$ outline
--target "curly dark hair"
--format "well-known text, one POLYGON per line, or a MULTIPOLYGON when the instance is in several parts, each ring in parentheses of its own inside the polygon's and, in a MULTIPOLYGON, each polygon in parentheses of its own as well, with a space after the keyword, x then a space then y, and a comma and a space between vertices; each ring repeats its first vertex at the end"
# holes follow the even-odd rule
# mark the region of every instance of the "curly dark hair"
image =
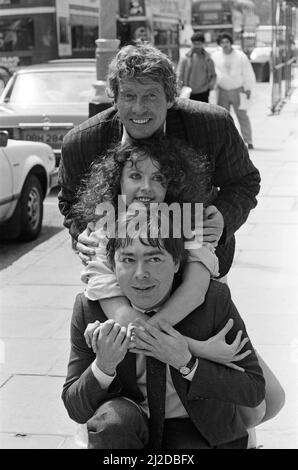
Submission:
POLYGON ((190 147, 180 140, 163 136, 135 140, 130 143, 119 144, 109 150, 105 156, 98 157, 92 164, 89 171, 82 181, 76 195, 76 202, 72 208, 72 216, 79 228, 84 229, 89 222, 97 222, 96 209, 97 205, 102 202, 111 202, 116 210, 118 197, 121 192, 120 187, 121 176, 125 164, 134 157, 134 164, 139 160, 150 157, 153 162, 158 163, 160 170, 167 182, 167 189, 165 202, 169 204, 173 202, 196 202, 209 205, 212 191, 210 165, 206 156, 199 155, 190 147))

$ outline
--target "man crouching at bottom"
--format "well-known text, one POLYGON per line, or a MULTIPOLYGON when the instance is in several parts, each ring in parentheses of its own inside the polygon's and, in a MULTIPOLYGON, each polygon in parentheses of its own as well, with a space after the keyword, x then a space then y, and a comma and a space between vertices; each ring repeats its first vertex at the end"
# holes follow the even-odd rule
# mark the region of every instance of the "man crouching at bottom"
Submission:
MULTIPOLYGON (((252 350, 239 363, 244 372, 205 359, 192 357, 185 336, 203 341, 218 333, 231 318, 234 325, 227 334, 227 342, 231 343, 240 329, 247 336, 244 323, 231 299, 228 286, 214 280, 210 284, 205 301, 174 328, 163 322, 156 328, 140 319, 126 328, 105 317, 98 302, 88 300, 82 293, 76 297, 71 324, 71 350, 67 375, 62 394, 63 401, 71 419, 79 423, 87 423, 89 449, 179 449, 246 448, 248 439, 246 417, 242 410, 248 408, 256 410, 256 422, 252 424, 250 415, 250 426, 258 424, 264 411, 265 383, 255 352, 249 340, 245 346, 244 351, 252 350), (93 335, 93 349, 88 348, 83 335, 87 325, 97 320, 101 323, 93 335)), ((134 235, 119 239, 116 234, 124 232, 117 229, 115 238, 110 239, 107 246, 107 255, 114 268, 120 288, 135 308, 150 315, 154 315, 169 296, 179 281, 179 269, 184 257, 184 237, 175 238, 171 229, 164 236, 162 216, 155 220, 147 218, 145 230, 140 224, 134 235), (159 230, 151 237, 153 223, 159 230)), ((133 217, 128 215, 125 222, 127 228, 133 217)))

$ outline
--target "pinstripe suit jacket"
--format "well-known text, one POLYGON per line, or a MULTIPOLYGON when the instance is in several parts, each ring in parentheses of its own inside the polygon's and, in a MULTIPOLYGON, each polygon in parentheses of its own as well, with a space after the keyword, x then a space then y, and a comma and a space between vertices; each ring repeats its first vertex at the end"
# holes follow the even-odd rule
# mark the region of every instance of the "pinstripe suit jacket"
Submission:
MULTIPOLYGON (((205 155, 209 158, 213 175, 212 182, 214 186, 220 189, 216 198, 213 203, 222 213, 225 223, 225 228, 216 251, 219 261, 220 276, 224 276, 230 268, 234 256, 235 244, 234 232, 246 221, 251 209, 257 205, 256 197, 260 188, 260 174, 251 161, 246 147, 236 128, 232 119, 227 111, 217 106, 184 99, 177 99, 173 107, 168 110, 166 122, 166 132, 168 136, 172 136, 183 140, 193 147, 197 152, 205 155)), ((65 136, 62 148, 62 156, 59 169, 59 208, 64 217, 64 225, 69 229, 72 236, 76 238, 82 229, 75 226, 71 216, 70 210, 74 200, 76 190, 83 174, 87 171, 91 163, 97 156, 105 154, 107 148, 121 140, 122 134, 121 123, 116 109, 112 107, 94 116, 72 130, 65 136)))
MULTIPOLYGON (((230 443, 247 435, 246 430, 238 413, 236 405, 255 407, 265 398, 265 382, 255 353, 250 341, 244 346, 244 351, 251 349, 252 353, 239 363, 246 371, 241 372, 201 358, 191 383, 185 380, 177 370, 170 367, 173 384, 190 418, 199 432, 211 447, 230 443)), ((114 397, 125 396, 137 402, 143 401, 143 395, 137 386, 136 377, 136 363, 134 354, 128 352, 117 368, 117 376, 106 391, 101 388, 91 369, 91 364, 95 358, 93 351, 87 347, 83 334, 88 323, 96 320, 105 321, 106 319, 97 301, 87 300, 84 294, 79 294, 75 302, 71 325, 71 349, 67 375, 62 394, 63 400, 70 417, 81 424, 87 422, 102 403, 114 397)), ((214 335, 223 328, 229 318, 234 320, 233 328, 227 333, 227 342, 231 343, 240 328, 243 332, 243 337, 247 336, 245 326, 231 298, 228 286, 217 281, 211 281, 204 304, 196 309, 175 327, 182 334, 200 340, 205 340, 214 335)))

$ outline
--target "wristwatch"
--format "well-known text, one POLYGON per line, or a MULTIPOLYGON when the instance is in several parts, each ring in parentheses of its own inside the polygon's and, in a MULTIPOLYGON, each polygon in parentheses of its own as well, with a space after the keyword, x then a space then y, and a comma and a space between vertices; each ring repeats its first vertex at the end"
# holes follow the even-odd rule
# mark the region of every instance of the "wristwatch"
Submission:
POLYGON ((190 360, 186 365, 182 366, 179 368, 179 372, 180 372, 182 376, 185 376, 189 374, 193 368, 196 362, 196 357, 193 355, 192 355, 190 360))

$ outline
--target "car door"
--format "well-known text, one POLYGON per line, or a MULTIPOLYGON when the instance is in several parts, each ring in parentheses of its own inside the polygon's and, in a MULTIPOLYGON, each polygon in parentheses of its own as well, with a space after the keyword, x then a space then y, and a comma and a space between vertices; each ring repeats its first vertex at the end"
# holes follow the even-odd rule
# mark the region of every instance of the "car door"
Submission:
POLYGON ((4 222, 11 214, 11 208, 13 201, 13 171, 10 163, 7 157, 5 152, 1 146, 0 149, 0 222, 4 222))

